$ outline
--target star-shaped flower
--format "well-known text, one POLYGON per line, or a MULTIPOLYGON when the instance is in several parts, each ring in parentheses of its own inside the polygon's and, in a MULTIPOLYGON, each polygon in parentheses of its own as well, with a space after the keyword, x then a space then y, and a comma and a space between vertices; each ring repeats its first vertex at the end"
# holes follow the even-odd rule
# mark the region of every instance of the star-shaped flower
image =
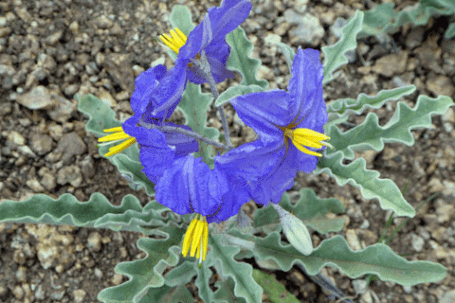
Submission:
POLYGON ((292 67, 292 77, 288 86, 289 92, 282 90, 276 90, 248 94, 234 98, 231 103, 241 119, 259 135, 259 139, 253 142, 245 144, 221 156, 216 157, 216 163, 235 178, 242 179, 247 183, 250 194, 257 203, 267 204, 271 200, 277 204, 280 200, 282 193, 293 185, 293 179, 298 171, 309 173, 315 169, 318 159, 322 155, 317 150, 330 145, 323 140, 331 139, 323 134, 323 126, 328 120, 326 107, 323 97, 322 88, 323 68, 319 58, 319 52, 312 49, 303 50, 299 49, 294 59, 292 67))

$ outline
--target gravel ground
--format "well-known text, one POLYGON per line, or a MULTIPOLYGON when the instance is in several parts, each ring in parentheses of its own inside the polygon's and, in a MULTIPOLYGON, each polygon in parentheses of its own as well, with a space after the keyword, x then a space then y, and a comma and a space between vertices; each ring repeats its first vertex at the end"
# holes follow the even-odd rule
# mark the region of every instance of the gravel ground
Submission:
MULTIPOLYGON (((81 200, 87 200, 92 192, 100 192, 117 205, 124 195, 133 192, 112 165, 98 155, 95 138, 84 130, 86 118, 76 111, 75 93, 92 93, 112 106, 122 120, 132 114, 128 101, 134 89, 134 78, 157 60, 172 64, 165 51, 155 40, 158 35, 170 31, 168 16, 174 4, 186 4, 191 8, 194 22, 200 22, 208 7, 220 4, 213 0, 189 1, 53 0, 3 0, 0 4, 0 200, 23 200, 39 192, 55 197, 70 192, 81 200)), ((443 116, 433 118, 434 128, 413 132, 417 143, 412 147, 389 143, 382 152, 364 152, 358 155, 367 159, 368 167, 380 170, 381 176, 393 179, 402 190, 408 184, 405 197, 414 207, 434 193, 441 194, 418 211, 417 215, 407 223, 390 244, 395 252, 407 255, 408 260, 428 260, 442 263, 450 271, 445 279, 437 283, 406 287, 387 282, 373 282, 367 291, 362 290, 363 279, 351 280, 337 270, 329 268, 322 270, 342 291, 356 302, 455 302, 455 240, 454 236, 455 148, 454 112, 452 108, 443 116)), ((137 249, 135 243, 141 235, 72 227, 22 224, 0 224, 0 302, 96 302, 96 295, 101 289, 121 283, 127 279, 114 273, 114 264, 143 257, 144 253, 137 249)), ((384 43, 370 37, 361 41, 352 63, 342 68, 337 79, 325 87, 326 102, 343 97, 356 97, 358 93, 374 94, 381 90, 413 83, 418 91, 406 99, 407 104, 414 105, 419 94, 434 96, 442 94, 455 98, 455 40, 444 40, 442 36, 448 24, 444 18, 434 18, 428 25, 421 27, 404 27, 384 43)), ((261 59, 264 65, 258 75, 270 81, 271 88, 286 88, 289 78, 289 71, 282 55, 272 42, 280 40, 293 46, 320 48, 336 41, 343 20, 353 15, 356 9, 370 9, 373 1, 335 0, 310 1, 306 0, 253 0, 253 10, 243 26, 255 47, 254 56, 261 59)), ((347 223, 342 233, 353 248, 375 244, 390 213, 380 210, 377 201, 364 200, 357 189, 348 186, 340 188, 326 175, 302 175, 298 177, 295 189, 310 186, 322 197, 336 196, 345 204, 347 223)), ((277 272, 272 273, 302 302, 332 302, 324 291, 300 271, 294 268, 289 273, 277 272)), ((252 132, 233 123, 233 109, 227 109, 227 115, 237 144, 251 139, 252 132)), ((377 111, 382 123, 388 121, 395 107, 394 103, 377 111)), ((144 204, 149 200, 143 191, 134 192, 144 204)), ((402 8, 416 1, 396 1, 402 8)), ((365 117, 354 117, 352 123, 361 122, 365 117)), ((322 239, 317 235, 312 235, 316 245, 322 239)), ((235 80, 219 85, 222 90, 235 80)), ((403 219, 395 218, 393 228, 403 219)), ((196 297, 195 287, 188 285, 196 297)))

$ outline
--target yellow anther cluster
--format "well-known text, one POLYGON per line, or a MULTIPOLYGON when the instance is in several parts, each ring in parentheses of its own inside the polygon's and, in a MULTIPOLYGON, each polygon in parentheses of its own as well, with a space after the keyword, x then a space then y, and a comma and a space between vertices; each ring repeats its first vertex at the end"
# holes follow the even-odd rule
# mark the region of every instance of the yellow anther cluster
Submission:
POLYGON ((293 144, 301 151, 307 154, 319 157, 323 156, 322 154, 310 150, 304 147, 305 146, 318 149, 322 148, 322 146, 327 146, 332 147, 329 143, 322 141, 325 140, 329 140, 330 137, 318 132, 305 128, 292 129, 286 128, 284 131, 285 136, 291 139, 293 144))
POLYGON ((159 36, 165 45, 172 49, 175 53, 179 54, 179 49, 185 44, 187 40, 187 36, 180 30, 178 28, 174 28, 176 29, 170 31, 171 36, 164 34, 159 36))
POLYGON ((208 242, 208 224, 205 217, 199 214, 197 214, 190 224, 184 238, 182 250, 182 256, 186 257, 190 249, 191 244, 191 249, 190 256, 193 257, 196 255, 200 260, 204 261, 206 257, 208 242))
POLYGON ((108 142, 113 143, 117 141, 124 140, 126 140, 117 145, 110 148, 108 154, 107 152, 104 156, 106 157, 111 156, 120 152, 124 150, 135 143, 136 139, 130 136, 123 131, 122 127, 113 127, 115 128, 105 129, 104 128, 104 132, 109 133, 113 133, 106 136, 102 137, 98 139, 98 142, 108 142))

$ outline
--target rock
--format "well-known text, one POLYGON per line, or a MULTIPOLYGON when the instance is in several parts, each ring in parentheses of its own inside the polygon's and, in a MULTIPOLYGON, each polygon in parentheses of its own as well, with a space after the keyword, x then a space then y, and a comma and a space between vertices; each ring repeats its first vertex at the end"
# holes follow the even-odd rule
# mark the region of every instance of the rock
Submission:
POLYGON ((375 65, 373 66, 372 70, 379 74, 384 76, 391 77, 397 74, 401 74, 405 72, 408 55, 407 51, 400 51, 400 52, 382 57, 376 61, 375 65))
POLYGON ((12 292, 15 298, 19 300, 20 300, 23 298, 24 294, 24 291, 18 284, 13 290, 12 292))
POLYGON ((361 279, 357 280, 351 281, 354 289, 357 295, 358 294, 364 294, 367 289, 368 288, 366 280, 361 279))
POLYGON ((75 187, 79 187, 81 185, 82 181, 82 177, 79 166, 72 165, 70 166, 64 167, 59 170, 57 176, 57 183, 63 185, 68 183, 75 187))
POLYGON ((26 257, 24 253, 21 249, 18 249, 14 251, 13 255, 13 259, 15 263, 20 264, 20 265, 25 264, 26 261, 26 257))
POLYGON ((77 93, 79 89, 79 85, 77 84, 71 84, 64 89, 64 93, 67 97, 71 98, 77 93))
POLYGON ((108 18, 104 15, 102 15, 96 19, 95 22, 96 26, 101 29, 107 29, 113 26, 113 22, 108 18))
POLYGON ((7 102, 3 101, 1 105, 0 103, 0 116, 5 116, 11 113, 12 111, 12 106, 10 102, 7 102))
POLYGON ((36 289, 34 296, 35 296, 35 299, 40 300, 44 300, 45 296, 46 298, 46 294, 45 290, 44 290, 42 285, 40 283, 36 289))
POLYGON ((11 141, 16 144, 21 146, 24 145, 25 145, 25 138, 19 133, 15 131, 12 131, 8 133, 7 138, 10 142, 11 141))
POLYGON ((80 165, 81 167, 81 171, 83 175, 86 179, 90 179, 95 173, 94 169, 94 165, 92 157, 89 155, 88 155, 81 161, 80 165))
POLYGON ((39 193, 44 191, 44 189, 42 185, 36 179, 26 180, 26 185, 30 188, 36 193, 39 193))
POLYGON ((44 173, 43 175, 40 183, 50 192, 51 192, 55 189, 56 185, 56 178, 50 173, 44 173))
POLYGON ((405 42, 408 49, 413 49, 416 47, 421 45, 424 37, 425 35, 425 28, 423 27, 413 27, 408 35, 407 34, 406 40, 405 42))
POLYGON ((52 99, 49 91, 46 87, 42 86, 37 86, 27 93, 26 94, 18 95, 16 101, 20 104, 32 110, 39 109, 45 109, 50 108, 55 105, 52 99))
POLYGON ((422 249, 425 243, 425 240, 421 237, 414 234, 412 234, 412 237, 411 244, 414 250, 418 252, 422 251, 422 249))
POLYGON ((77 289, 73 291, 74 301, 75 303, 79 303, 83 302, 86 296, 86 291, 82 289, 77 289))
POLYGON ((299 13, 304 13, 306 11, 309 0, 296 0, 294 6, 294 10, 299 13))
POLYGON ((34 158, 38 156, 27 146, 25 145, 23 146, 19 146, 17 149, 18 152, 22 155, 30 158, 34 158))
POLYGON ((45 40, 47 44, 53 46, 57 44, 62 37, 63 35, 63 30, 60 30, 56 32, 47 37, 45 40))
POLYGON ((52 93, 52 98, 55 105, 53 109, 48 111, 48 114, 51 119, 58 122, 64 123, 68 121, 76 111, 76 105, 74 104, 70 101, 65 98, 62 97, 55 93, 52 93))
POLYGON ((53 264, 57 256, 57 247, 54 245, 43 245, 39 244, 37 250, 37 255, 38 259, 40 262, 41 266, 45 269, 49 269, 53 264))
POLYGON ((27 278, 27 268, 23 266, 20 266, 17 271, 16 274, 16 279, 20 282, 26 282, 27 278))
POLYGON ((122 283, 123 277, 121 274, 114 274, 113 278, 111 279, 111 283, 112 282, 114 286, 118 285, 122 283))
POLYGON ((43 53, 38 56, 37 65, 51 71, 55 69, 57 65, 55 61, 51 56, 43 53))
POLYGON ((111 107, 116 106, 117 104, 116 100, 114 98, 110 93, 103 89, 96 93, 96 96, 102 101, 111 107))
POLYGON ((297 14, 294 10, 289 9, 284 12, 284 16, 287 22, 293 24, 298 24, 298 28, 291 30, 290 35, 291 43, 305 43, 310 45, 315 46, 319 45, 324 35, 324 29, 321 25, 319 19, 308 13, 304 15, 297 14))
POLYGON ((439 303, 451 303, 455 302, 455 290, 451 290, 447 292, 445 292, 442 296, 442 297, 439 301, 439 303))
POLYGON ((53 141, 51 137, 47 135, 39 133, 34 135, 33 136, 31 140, 31 147, 34 152, 41 156, 42 156, 48 153, 52 150, 52 145, 53 141))
POLYGON ((352 229, 348 229, 346 232, 346 238, 349 245, 351 249, 355 251, 359 251, 361 250, 361 246, 357 236, 356 231, 352 229))
POLYGON ((451 221, 455 215, 455 207, 451 204, 441 203, 437 203, 436 206, 437 221, 440 223, 443 223, 451 221))
POLYGON ((62 152, 63 156, 62 161, 66 162, 70 160, 72 156, 76 155, 80 155, 86 152, 86 146, 84 142, 79 136, 76 132, 72 132, 62 136, 62 137, 58 143, 57 150, 61 152, 62 152))
POLYGON ((101 235, 97 232, 91 232, 88 238, 88 246, 89 250, 97 252, 101 250, 101 244, 102 246, 101 239, 101 235))
POLYGON ((440 75, 430 74, 426 82, 426 88, 430 91, 436 95, 445 95, 451 97, 455 93, 455 89, 454 84, 453 84, 451 79, 443 75, 440 75))
POLYGON ((97 278, 102 279, 103 277, 103 273, 99 268, 95 268, 94 273, 97 278))

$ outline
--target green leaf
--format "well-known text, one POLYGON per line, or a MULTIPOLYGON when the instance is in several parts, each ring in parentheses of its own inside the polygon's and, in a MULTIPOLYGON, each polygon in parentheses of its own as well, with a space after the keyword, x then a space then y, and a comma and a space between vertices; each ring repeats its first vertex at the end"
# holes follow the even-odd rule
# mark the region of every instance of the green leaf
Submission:
MULTIPOLYGON (((103 131, 105 129, 121 126, 121 122, 115 119, 115 112, 106 104, 94 96, 92 95, 76 95, 76 99, 79 101, 78 110, 83 113, 89 116, 89 120, 86 124, 86 130, 99 137, 106 135, 103 131)), ((122 176, 126 177, 130 182, 130 186, 136 190, 143 188, 149 196, 154 195, 154 185, 146 176, 142 171, 142 166, 139 160, 139 149, 137 143, 123 151, 107 158, 116 166, 122 176)), ((108 151, 110 146, 114 146, 116 144, 114 143, 109 146, 106 145, 100 146, 99 151, 100 155, 104 156, 108 151)))
POLYGON ((339 41, 335 44, 330 46, 326 46, 322 48, 325 57, 323 67, 324 65, 324 77, 323 82, 324 84, 334 79, 332 73, 339 67, 348 63, 348 60, 344 54, 348 51, 356 49, 357 45, 356 37, 362 28, 363 16, 363 12, 357 10, 354 17, 346 24, 342 30, 342 35, 339 41))
POLYGON ((258 284, 264 289, 264 291, 268 296, 270 301, 274 303, 297 303, 300 301, 296 297, 287 291, 284 285, 277 281, 273 276, 256 269, 253 269, 253 277, 258 284))
POLYGON ((270 234, 265 238, 255 237, 251 242, 250 237, 241 234, 237 232, 230 235, 226 235, 228 240, 237 237, 236 245, 245 248, 254 247, 253 252, 256 259, 261 260, 265 260, 270 259, 275 260, 283 271, 289 271, 292 266, 297 262, 301 263, 305 268, 309 275, 315 275, 325 266, 334 266, 351 278, 357 278, 366 274, 374 274, 384 281, 392 281, 402 285, 409 286, 427 282, 436 282, 446 277, 447 271, 442 265, 425 261, 413 261, 411 262, 396 254, 387 245, 381 244, 376 244, 355 252, 350 249, 345 239, 340 236, 336 236, 330 239, 325 240, 308 256, 303 255, 290 245, 283 245, 280 240, 280 234, 276 232, 270 234))
POLYGON ((445 113, 449 107, 453 105, 453 100, 445 96, 440 96, 437 98, 432 98, 420 95, 418 99, 416 106, 412 109, 403 102, 399 102, 395 113, 385 126, 380 126, 377 115, 373 113, 368 114, 363 124, 359 125, 348 131, 343 133, 335 126, 330 127, 327 135, 331 137, 330 144, 334 145, 334 149, 327 149, 326 156, 340 151, 346 159, 353 159, 355 156, 354 151, 371 149, 377 151, 381 151, 384 147, 384 143, 393 142, 398 142, 409 146, 413 145, 415 141, 411 131, 418 127, 432 127, 431 116, 436 114, 441 115, 445 113))
POLYGON ((183 261, 181 264, 175 267, 168 272, 165 277, 165 284, 171 287, 174 287, 179 285, 183 285, 190 282, 193 277, 198 274, 198 272, 194 267, 194 262, 188 261, 183 261))
POLYGON ((338 185, 343 186, 348 183, 360 189, 362 196, 367 199, 378 198, 381 208, 386 210, 391 209, 399 216, 404 216, 413 217, 415 214, 415 210, 403 197, 401 192, 394 182, 389 179, 379 179, 379 172, 366 169, 366 161, 362 158, 357 159, 351 163, 347 165, 342 164, 343 154, 340 152, 336 152, 331 157, 321 158, 314 173, 319 174, 325 172, 337 180, 338 185))
POLYGON ((262 302, 262 289, 255 281, 252 277, 252 269, 251 265, 242 262, 238 262, 234 260, 235 255, 240 251, 240 247, 226 246, 221 243, 225 235, 223 234, 218 235, 210 236, 210 241, 212 249, 212 253, 216 258, 214 265, 219 275, 225 278, 230 277, 233 279, 235 284, 234 291, 235 296, 243 298, 248 302, 262 302))
POLYGON ((290 71, 292 70, 292 66, 295 55, 295 53, 293 49, 288 45, 280 42, 276 43, 276 44, 281 50, 286 59, 287 64, 290 71))
POLYGON ((407 95, 411 94, 415 91, 416 87, 414 85, 410 85, 389 90, 381 90, 377 95, 372 97, 362 93, 358 95, 357 99, 348 98, 335 100, 329 104, 327 109, 329 114, 334 113, 340 115, 345 115, 347 111, 349 113, 353 113, 358 115, 362 114, 364 110, 368 108, 377 109, 382 107, 386 102, 398 100, 407 95))
POLYGON ((233 302, 238 303, 249 303, 243 298, 237 298, 234 294, 233 290, 235 286, 234 282, 232 278, 228 278, 223 281, 219 281, 215 282, 215 286, 217 287, 217 291, 214 294, 214 302, 225 303, 229 303, 233 302))
POLYGON ((166 285, 159 288, 149 288, 147 293, 139 303, 151 303, 149 302, 158 303, 179 303, 177 302, 186 303, 193 303, 193 297, 190 291, 184 285, 180 285, 172 288, 166 285))
POLYGON ((226 41, 231 48, 230 55, 227 64, 227 68, 230 70, 239 72, 242 76, 242 80, 241 85, 257 85, 266 90, 268 89, 269 85, 267 81, 263 79, 260 80, 256 78, 257 71, 261 64, 259 59, 249 57, 249 55, 253 49, 253 45, 247 38, 244 30, 239 26, 238 28, 226 35, 226 41))
POLYGON ((449 25, 444 35, 445 40, 446 39, 450 39, 454 37, 455 37, 455 22, 450 24, 449 25))
POLYGON ((251 85, 247 86, 243 85, 236 85, 238 86, 231 87, 226 90, 222 93, 219 96, 215 102, 215 106, 219 107, 228 102, 232 99, 239 96, 255 92, 263 92, 264 90, 263 88, 257 85, 251 85))
POLYGON ((101 193, 94 193, 87 202, 79 202, 72 194, 63 194, 57 199, 53 199, 46 195, 38 194, 24 201, 18 202, 8 200, 0 203, 0 222, 33 223, 38 223, 68 225, 84 227, 109 228, 116 231, 121 230, 144 232, 144 230, 137 224, 162 226, 164 217, 161 216, 161 212, 156 212, 154 208, 150 207, 143 208, 137 198, 129 194, 123 198, 120 206, 113 206, 101 193))
POLYGON ((159 229, 168 237, 165 239, 141 238, 138 241, 138 247, 148 255, 142 259, 118 264, 115 268, 115 272, 121 274, 128 276, 129 281, 117 286, 108 288, 101 291, 98 295, 97 299, 106 303, 126 303, 139 302, 148 292, 150 288, 158 288, 164 285, 165 279, 162 275, 167 266, 174 266, 179 262, 180 247, 172 247, 179 244, 183 235, 183 230, 179 228, 169 227, 163 227, 159 229))
POLYGON ((435 15, 452 15, 455 11, 455 3, 450 0, 422 0, 416 5, 408 8, 399 12, 394 12, 394 3, 386 3, 379 5, 365 13, 362 31, 359 35, 359 39, 365 37, 372 35, 379 36, 383 36, 387 33, 393 32, 402 26, 411 23, 415 26, 419 26, 427 24, 430 18, 435 15))
MULTIPOLYGON (((215 128, 206 126, 207 118, 207 113, 213 100, 212 94, 206 93, 202 93, 200 86, 190 82, 189 81, 178 107, 184 114, 186 119, 186 123, 193 131, 210 139, 218 139, 220 135, 219 131, 215 128)), ((212 154, 212 146, 207 144, 204 142, 200 142, 199 146, 200 152, 195 155, 197 157, 202 156, 206 163, 210 165, 214 165, 212 154)))
MULTIPOLYGON (((325 199, 318 198, 311 188, 305 188, 300 191, 300 200, 294 205, 291 204, 288 193, 283 195, 279 205, 295 216, 303 221, 306 225, 322 234, 341 231, 346 220, 343 218, 329 218, 326 216, 330 213, 339 214, 345 211, 342 202, 335 198, 325 199)), ((270 204, 269 206, 257 210, 254 217, 254 225, 257 231, 263 231, 267 233, 280 229, 279 216, 270 204)))
MULTIPOLYGON (((208 251, 207 255, 206 260, 202 262, 201 267, 198 271, 198 274, 196 279, 195 284, 198 289, 198 293, 203 302, 214 302, 214 293, 211 289, 209 285, 211 281, 209 281, 213 274, 210 268, 214 263, 215 259, 213 255, 213 251, 208 251)), ((197 266, 195 261, 192 266, 197 266)))

